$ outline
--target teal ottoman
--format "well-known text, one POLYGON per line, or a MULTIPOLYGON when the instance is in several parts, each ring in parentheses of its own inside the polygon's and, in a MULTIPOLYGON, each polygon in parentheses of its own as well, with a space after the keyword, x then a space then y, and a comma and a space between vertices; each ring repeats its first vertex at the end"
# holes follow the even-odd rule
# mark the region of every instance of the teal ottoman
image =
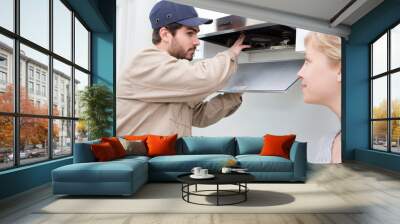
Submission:
POLYGON ((81 195, 131 195, 136 192, 139 188, 147 182, 148 178, 148 166, 147 159, 139 158, 123 158, 125 159, 103 162, 76 163, 57 168, 52 171, 53 187, 53 193, 56 194, 81 195))

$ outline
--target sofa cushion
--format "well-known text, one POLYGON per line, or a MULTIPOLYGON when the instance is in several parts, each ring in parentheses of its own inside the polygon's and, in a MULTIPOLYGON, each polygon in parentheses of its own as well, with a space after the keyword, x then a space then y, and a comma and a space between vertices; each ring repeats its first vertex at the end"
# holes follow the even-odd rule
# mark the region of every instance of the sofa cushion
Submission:
POLYGON ((147 154, 147 150, 146 143, 141 140, 127 140, 123 138, 119 138, 120 141, 124 148, 126 152, 126 155, 135 155, 146 156, 147 154))
POLYGON ((96 161, 100 161, 100 162, 104 161, 108 161, 113 160, 118 158, 111 144, 107 142, 103 142, 98 144, 93 144, 91 145, 91 149, 96 159, 96 161))
POLYGON ((126 162, 128 163, 135 160, 146 162, 151 158, 146 156, 130 155, 130 156, 126 156, 126 157, 115 160, 112 162, 126 162))
POLYGON ((287 159, 290 159, 290 150, 293 143, 295 141, 296 135, 293 134, 289 135, 278 136, 274 135, 266 134, 264 137, 264 144, 262 149, 261 150, 260 155, 265 156, 278 156, 283 157, 287 159))
POLYGON ((95 162, 96 160, 92 151, 91 150, 91 145, 94 144, 98 144, 102 141, 99 139, 96 140, 84 142, 75 143, 75 146, 73 156, 73 162, 76 163, 95 162))
POLYGON ((146 141, 148 136, 146 135, 137 136, 133 135, 127 135, 123 137, 125 138, 123 139, 130 140, 140 140, 144 142, 146 141))
POLYGON ((126 156, 126 152, 123 146, 117 137, 105 137, 101 138, 102 143, 103 142, 107 142, 110 143, 114 151, 117 158, 121 158, 125 156, 126 156))
POLYGON ((177 142, 177 154, 193 155, 210 154, 218 154, 235 155, 235 142, 233 137, 196 137, 193 136, 189 137, 184 137, 180 138, 177 142))
POLYGON ((293 170, 293 163, 289 160, 282 157, 275 156, 271 156, 249 155, 239 155, 235 157, 238 161, 241 168, 247 168, 249 172, 292 172, 293 170))
POLYGON ((148 149, 148 156, 152 157, 156 156, 171 155, 175 155, 176 153, 176 146, 177 134, 173 134, 175 135, 168 136, 150 135, 148 136, 146 141, 148 149))
POLYGON ((261 137, 236 137, 237 146, 236 149, 236 155, 251 154, 258 154, 260 153, 263 146, 263 138, 261 137))
POLYGON ((171 171, 178 172, 191 172, 192 167, 202 167, 208 169, 212 172, 219 171, 226 163, 230 159, 236 159, 230 155, 224 155, 210 154, 208 155, 184 155, 164 156, 154 157, 149 160, 149 170, 154 172, 155 171, 160 171, 167 172, 171 171))

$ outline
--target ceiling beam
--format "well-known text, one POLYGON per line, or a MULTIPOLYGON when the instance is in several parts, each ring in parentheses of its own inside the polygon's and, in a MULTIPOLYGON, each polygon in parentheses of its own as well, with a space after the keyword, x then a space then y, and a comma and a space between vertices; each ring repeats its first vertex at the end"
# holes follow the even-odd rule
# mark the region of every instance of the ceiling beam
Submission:
POLYGON ((356 11, 361 8, 364 4, 366 4, 368 0, 354 0, 356 1, 351 1, 349 5, 346 5, 343 9, 339 11, 339 13, 334 16, 330 21, 330 25, 331 27, 335 27, 337 26, 348 18, 356 11))
POLYGON ((329 21, 298 15, 282 11, 250 5, 245 3, 240 3, 223 0, 170 0, 177 3, 190 5, 201 8, 220 12, 259 20, 269 22, 300 28, 312 31, 320 32, 339 36, 347 38, 351 31, 349 26, 343 25, 339 25, 332 27, 329 21))

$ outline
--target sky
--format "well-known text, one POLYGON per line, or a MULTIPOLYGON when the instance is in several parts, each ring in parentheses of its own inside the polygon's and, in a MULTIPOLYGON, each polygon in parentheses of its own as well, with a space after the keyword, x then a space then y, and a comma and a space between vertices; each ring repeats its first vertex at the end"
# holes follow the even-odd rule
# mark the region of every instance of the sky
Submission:
MULTIPOLYGON (((373 73, 374 75, 382 73, 387 71, 387 36, 386 34, 379 38, 373 45, 373 73)), ((392 68, 400 67, 400 24, 391 30, 391 62, 392 68)), ((387 79, 382 77, 377 79, 373 82, 373 107, 379 106, 380 102, 387 99, 387 79)), ((400 72, 392 76, 391 81, 391 91, 392 99, 400 99, 400 72)))
MULTIPOLYGON (((49 41, 49 14, 43 12, 48 12, 49 9, 48 0, 20 0, 21 5, 20 9, 21 19, 20 26, 21 36, 22 36, 48 49, 49 41)), ((72 13, 58 0, 53 0, 54 9, 53 13, 54 19, 54 31, 53 35, 54 39, 54 52, 70 60, 71 60, 71 32, 72 28, 71 21, 71 17, 72 13)), ((75 21, 76 31, 75 35, 76 37, 76 63, 87 69, 88 67, 88 33, 81 23, 77 20, 75 21)), ((13 0, 0 0, 0 25, 12 31, 13 29, 13 0)), ((28 47, 21 46, 21 50, 24 50, 26 55, 39 61, 44 64, 48 64, 48 57, 28 47)), ((6 38, 0 35, 0 42, 6 38)))

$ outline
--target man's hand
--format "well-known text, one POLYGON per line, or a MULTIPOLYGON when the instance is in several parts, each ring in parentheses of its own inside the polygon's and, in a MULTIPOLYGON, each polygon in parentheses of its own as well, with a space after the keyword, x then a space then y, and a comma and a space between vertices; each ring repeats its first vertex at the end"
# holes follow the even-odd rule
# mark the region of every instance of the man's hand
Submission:
POLYGON ((250 45, 243 45, 243 42, 245 38, 245 35, 243 34, 241 34, 237 40, 235 42, 230 49, 230 51, 234 53, 235 56, 238 57, 241 51, 246 48, 250 48, 252 46, 250 45))

